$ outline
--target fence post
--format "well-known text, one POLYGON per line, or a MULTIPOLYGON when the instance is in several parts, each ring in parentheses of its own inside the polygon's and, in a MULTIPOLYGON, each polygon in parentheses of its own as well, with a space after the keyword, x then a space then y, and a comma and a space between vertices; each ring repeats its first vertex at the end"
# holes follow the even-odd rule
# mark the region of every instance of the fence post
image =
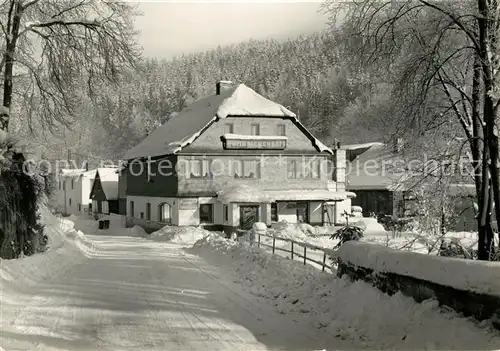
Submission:
POLYGON ((304 258, 304 265, 306 265, 306 260, 307 262, 306 255, 306 248, 304 245, 304 256, 303 254, 304 258))
POLYGON ((294 243, 295 242, 291 241, 291 258, 293 261, 294 257, 294 243))
POLYGON ((273 237, 272 254, 273 253, 274 255, 275 251, 275 237, 273 237))
POLYGON ((324 273, 325 269, 326 259, 326 254, 324 251, 323 260, 322 270, 324 273))

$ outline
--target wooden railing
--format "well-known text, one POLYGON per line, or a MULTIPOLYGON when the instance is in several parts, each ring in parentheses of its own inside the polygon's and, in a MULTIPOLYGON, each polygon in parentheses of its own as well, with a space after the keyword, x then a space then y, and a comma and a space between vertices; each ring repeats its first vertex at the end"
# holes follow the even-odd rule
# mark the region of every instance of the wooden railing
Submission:
POLYGON ((289 253, 292 260, 296 257, 299 257, 305 266, 309 262, 315 263, 321 266, 322 271, 324 272, 326 268, 331 269, 330 260, 327 258, 335 258, 337 254, 335 250, 330 249, 311 244, 305 242, 301 242, 286 238, 283 238, 266 234, 259 234, 257 233, 253 234, 249 230, 244 236, 246 241, 252 246, 255 244, 259 247, 266 247, 271 249, 273 254, 274 254, 278 251, 289 253), (322 253, 322 261, 314 259, 307 255, 308 250, 322 253), (275 246, 277 241, 290 243, 290 249, 275 246), (268 238, 272 240, 272 244, 268 244, 263 242, 262 238, 268 238), (253 241, 252 239, 252 235, 254 235, 253 241))

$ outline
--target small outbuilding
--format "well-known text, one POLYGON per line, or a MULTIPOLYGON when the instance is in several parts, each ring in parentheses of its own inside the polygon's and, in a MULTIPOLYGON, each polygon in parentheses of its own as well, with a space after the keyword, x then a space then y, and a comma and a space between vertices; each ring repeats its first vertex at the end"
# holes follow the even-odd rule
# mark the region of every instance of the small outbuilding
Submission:
POLYGON ((103 215, 108 215, 111 213, 118 214, 118 168, 98 168, 96 172, 95 179, 91 190, 90 197, 92 201, 92 209, 95 216, 99 217, 103 215))

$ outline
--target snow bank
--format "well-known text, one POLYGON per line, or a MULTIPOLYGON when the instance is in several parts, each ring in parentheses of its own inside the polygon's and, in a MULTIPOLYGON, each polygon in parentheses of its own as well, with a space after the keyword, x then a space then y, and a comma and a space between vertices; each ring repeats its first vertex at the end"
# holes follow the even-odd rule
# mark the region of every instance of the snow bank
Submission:
POLYGON ((363 229, 364 229, 364 235, 372 235, 379 236, 377 235, 386 236, 388 233, 385 229, 382 224, 378 223, 376 218, 366 217, 354 217, 350 219, 350 222, 363 229))
POLYGON ((203 238, 213 233, 211 232, 199 227, 184 227, 170 226, 166 226, 150 234, 148 238, 155 241, 166 241, 175 243, 191 245, 203 238))
POLYGON ((92 241, 83 235, 83 233, 74 229, 74 222, 64 218, 59 218, 53 215, 46 207, 42 207, 40 211, 45 228, 45 233, 48 237, 48 248, 46 252, 36 254, 32 256, 10 260, 0 260, 0 280, 2 288, 2 292, 13 289, 18 290, 22 288, 44 280, 54 275, 60 275, 71 267, 86 259, 86 256, 92 255, 94 251, 94 245, 92 241))
POLYGON ((470 291, 489 295, 500 296, 500 263, 434 256, 396 250, 383 246, 351 241, 341 246, 338 253, 339 258, 354 265, 372 269, 377 272, 388 272, 411 277, 462 290, 470 291))
POLYGON ((225 267, 234 280, 246 286, 252 293, 270 301, 275 305, 279 313, 286 314, 292 319, 307 319, 319 329, 343 339, 355 340, 368 348, 385 349, 497 349, 500 344, 500 335, 494 331, 485 323, 479 326, 472 321, 462 318, 455 313, 441 309, 435 301, 425 301, 422 305, 399 293, 389 296, 368 284, 360 281, 352 283, 346 279, 338 279, 334 275, 324 274, 310 266, 268 253, 260 249, 224 239, 216 235, 211 235, 197 242, 191 250, 219 267, 225 267))

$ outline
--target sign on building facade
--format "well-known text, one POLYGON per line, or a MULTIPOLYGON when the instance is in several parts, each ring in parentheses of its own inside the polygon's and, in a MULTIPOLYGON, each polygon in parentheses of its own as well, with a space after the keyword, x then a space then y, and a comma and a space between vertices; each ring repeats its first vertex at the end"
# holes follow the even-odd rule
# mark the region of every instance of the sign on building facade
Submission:
POLYGON ((281 150, 286 148, 286 139, 278 139, 272 140, 274 139, 264 140, 249 140, 243 139, 245 140, 233 139, 227 139, 224 143, 224 149, 265 149, 269 150, 270 149, 281 150))

